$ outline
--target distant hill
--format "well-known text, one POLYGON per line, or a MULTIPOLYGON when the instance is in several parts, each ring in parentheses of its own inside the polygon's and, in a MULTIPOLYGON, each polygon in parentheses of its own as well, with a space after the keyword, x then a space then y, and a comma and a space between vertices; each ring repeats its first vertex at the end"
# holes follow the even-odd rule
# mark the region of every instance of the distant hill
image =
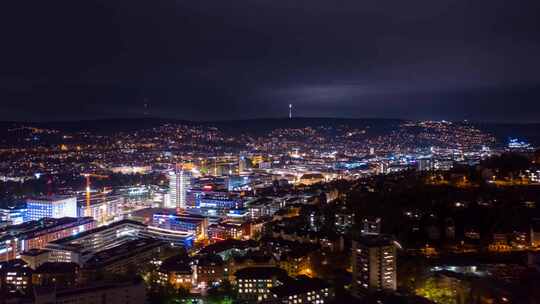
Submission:
POLYGON ((406 120, 394 119, 357 119, 335 118, 295 118, 291 119, 287 118, 267 118, 265 119, 258 119, 238 120, 224 121, 204 122, 204 124, 214 126, 227 133, 249 133, 257 135, 265 134, 279 128, 299 128, 325 126, 330 126, 334 127, 345 126, 360 128, 369 128, 372 133, 380 133, 394 129, 398 127, 398 125, 406 120))
POLYGON ((53 129, 70 132, 85 131, 103 133, 110 133, 126 131, 132 131, 156 127, 167 123, 189 125, 214 126, 227 133, 245 133, 264 134, 278 128, 298 128, 322 126, 335 126, 346 125, 351 127, 366 128, 366 127, 389 130, 396 127, 405 120, 393 119, 352 119, 330 118, 296 118, 292 119, 284 118, 251 119, 243 120, 215 121, 207 121, 199 122, 182 120, 155 118, 134 118, 132 119, 106 119, 75 121, 55 122, 0 122, 0 129, 5 129, 17 126, 29 126, 53 129))
MULTIPOLYGON (((254 135, 261 135, 266 134, 277 128, 299 128, 325 126, 332 127, 338 127, 344 125, 361 129, 367 129, 369 134, 378 135, 395 130, 402 123, 406 121, 401 119, 388 119, 366 118, 353 119, 349 118, 299 118, 290 119, 286 118, 269 118, 222 121, 208 121, 200 122, 160 118, 138 118, 104 119, 76 121, 54 122, 0 122, 0 135, 5 134, 6 129, 21 126, 29 126, 53 129, 69 132, 87 131, 102 134, 109 134, 119 132, 127 132, 156 127, 166 124, 179 124, 197 126, 211 126, 216 127, 227 134, 236 135, 243 133, 254 135)), ((540 146, 540 123, 532 124, 485 123, 472 123, 481 130, 495 135, 500 143, 505 143, 510 138, 517 138, 531 142, 536 146, 540 146)))

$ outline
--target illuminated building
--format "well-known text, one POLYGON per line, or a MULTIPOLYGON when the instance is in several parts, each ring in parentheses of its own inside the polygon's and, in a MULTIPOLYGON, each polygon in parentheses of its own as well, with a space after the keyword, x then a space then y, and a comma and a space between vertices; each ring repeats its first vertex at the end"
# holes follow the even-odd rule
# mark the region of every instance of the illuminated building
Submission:
POLYGON ((73 262, 82 265, 95 254, 94 253, 121 245, 139 238, 142 231, 146 229, 146 225, 134 221, 124 220, 115 223, 86 231, 50 242, 46 247, 50 252, 50 261, 67 262, 73 262))
POLYGON ((540 170, 527 170, 528 176, 531 182, 532 183, 539 184, 540 182, 540 170))
POLYGON ((27 205, 27 210, 28 220, 32 221, 35 220, 39 220, 43 218, 55 218, 72 217, 74 218, 78 216, 77 211, 77 201, 76 197, 58 196, 44 196, 46 197, 31 198, 27 199, 26 203, 27 205))
POLYGON ((124 197, 117 195, 111 195, 103 193, 92 193, 88 201, 86 195, 78 196, 78 216, 91 216, 97 221, 98 225, 102 225, 114 220, 114 218, 120 214, 120 207, 124 202, 124 197), (89 203, 89 206, 86 204, 89 203))
POLYGON ((158 258, 165 244, 161 241, 153 239, 137 239, 112 248, 97 252, 85 263, 82 269, 82 277, 85 282, 91 282, 97 278, 100 273, 115 274, 125 274, 132 271, 136 271, 142 265, 149 262, 154 258, 158 258))
POLYGON ((242 155, 240 155, 239 158, 239 163, 238 168, 239 173, 242 173, 246 171, 246 170, 249 166, 248 160, 246 156, 242 155))
POLYGON ((282 304, 299 304, 303 303, 314 304, 322 304, 333 301, 334 293, 328 284, 322 280, 318 279, 313 279, 306 277, 301 277, 294 280, 289 280, 283 285, 271 288, 270 291, 272 295, 271 303, 282 304))
POLYGON ((16 290, 23 291, 30 286, 32 274, 31 268, 22 260, 17 259, 5 262, 0 262, 0 290, 16 290))
POLYGON ((5 223, 8 225, 18 225, 28 221, 27 211, 26 206, 20 205, 14 206, 7 206, 0 209, 0 223, 5 223))
POLYGON ((335 217, 335 226, 338 233, 343 234, 344 234, 351 229, 354 224, 354 219, 355 215, 347 210, 347 208, 343 207, 338 211, 336 212, 335 217))
POLYGON ((311 185, 323 182, 325 181, 325 177, 322 174, 318 173, 309 173, 302 175, 300 179, 299 178, 299 183, 305 185, 311 185))
POLYGON ((259 302, 269 300, 273 298, 270 289, 281 285, 288 279, 287 273, 282 269, 274 267, 249 267, 237 271, 235 275, 238 294, 238 299, 244 301, 255 301, 259 302))
POLYGON ((80 278, 79 265, 75 263, 55 262, 47 262, 35 269, 32 275, 32 284, 35 286, 47 286, 60 288, 75 287, 79 282, 80 278))
POLYGON ((257 219, 261 217, 272 216, 280 209, 285 206, 282 202, 268 198, 262 197, 247 203, 248 206, 247 209, 252 220, 253 219, 257 219))
POLYGON ((18 258, 23 251, 34 249, 41 249, 46 248, 47 244, 58 239, 74 235, 84 231, 92 229, 96 227, 96 222, 90 218, 68 218, 54 219, 46 218, 38 221, 33 221, 15 226, 9 228, 13 233, 0 237, 0 260, 8 260, 18 258))
POLYGON ((252 162, 254 166, 258 166, 260 163, 264 162, 264 159, 262 155, 254 155, 251 159, 252 162))
POLYGON ((133 174, 147 174, 152 170, 152 166, 120 166, 116 167, 110 168, 111 172, 120 174, 124 174, 128 175, 133 174))
POLYGON ((216 224, 209 225, 208 231, 208 235, 210 239, 216 240, 235 239, 239 240, 245 238, 243 237, 249 235, 249 231, 250 225, 248 223, 244 223, 232 222, 226 221, 228 222, 223 222, 216 224))
POLYGON ((202 216, 189 214, 185 213, 181 214, 168 214, 158 213, 153 215, 152 226, 163 229, 186 232, 190 233, 194 235, 199 239, 206 239, 208 236, 208 219, 202 216))
POLYGON ((515 150, 523 149, 527 149, 531 147, 532 146, 528 143, 524 141, 519 141, 519 139, 515 138, 511 138, 508 142, 508 148, 515 150))
POLYGON ((289 276, 294 277, 304 273, 305 274, 310 273, 310 260, 308 255, 298 249, 297 251, 292 251, 286 254, 282 254, 278 263, 279 267, 283 269, 287 272, 289 276))
POLYGON ((196 283, 199 284, 210 286, 214 283, 218 283, 222 281, 224 277, 224 264, 223 259, 218 255, 212 254, 205 255, 196 257, 195 262, 195 267, 196 283))
POLYGON ((194 245, 195 239, 195 235, 192 233, 167 229, 157 228, 159 227, 148 226, 145 230, 141 231, 141 236, 143 237, 155 239, 159 240, 172 246, 177 246, 186 248, 190 248, 194 245))
POLYGON ((358 296, 370 291, 389 290, 396 290, 397 286, 396 273, 396 243, 392 236, 385 235, 364 235, 352 241, 352 279, 353 277, 352 287, 353 295, 358 296))
POLYGON ((166 207, 186 209, 187 193, 191 186, 191 181, 192 177, 191 172, 182 170, 177 170, 179 171, 169 172, 169 177, 170 197, 170 205, 166 207))
POLYGON ((177 289, 183 288, 184 289, 191 289, 194 284, 193 271, 189 258, 187 256, 180 255, 174 256, 164 261, 160 267, 158 273, 158 279, 161 284, 169 283, 177 289))
POLYGON ((243 200, 237 195, 228 192, 208 191, 201 191, 199 192, 194 192, 195 198, 195 207, 205 209, 211 209, 217 212, 229 211, 227 210, 231 209, 239 209, 243 208, 244 204, 243 200))
POLYGON ((208 231, 208 221, 206 217, 193 214, 184 213, 178 214, 176 209, 157 208, 145 208, 132 213, 131 219, 135 219, 143 223, 144 229, 141 229, 139 235, 142 237, 159 239, 174 246, 191 247, 197 238, 200 239, 206 238, 208 231))

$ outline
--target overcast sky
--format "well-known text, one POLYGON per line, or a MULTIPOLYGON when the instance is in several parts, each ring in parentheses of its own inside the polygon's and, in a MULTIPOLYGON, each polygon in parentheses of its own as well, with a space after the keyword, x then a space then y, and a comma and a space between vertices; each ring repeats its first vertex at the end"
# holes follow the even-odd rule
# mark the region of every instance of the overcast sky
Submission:
POLYGON ((540 0, 507 1, 395 0, 185 0, 85 0, 27 1, 2 1, 0 11, 0 120, 63 120, 141 116, 146 112, 153 116, 198 120, 230 119, 286 116, 289 102, 294 104, 295 115, 325 117, 371 117, 492 121, 540 121, 540 0))

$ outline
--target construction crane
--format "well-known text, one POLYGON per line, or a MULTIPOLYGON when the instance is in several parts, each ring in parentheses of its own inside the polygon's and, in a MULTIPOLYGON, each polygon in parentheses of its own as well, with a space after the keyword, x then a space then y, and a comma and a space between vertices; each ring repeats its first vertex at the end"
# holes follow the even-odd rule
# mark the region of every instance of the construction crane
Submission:
POLYGON ((104 179, 109 178, 109 176, 91 173, 82 173, 81 176, 84 176, 86 180, 86 201, 85 216, 92 216, 91 211, 90 205, 91 199, 91 177, 97 178, 100 179, 104 179))

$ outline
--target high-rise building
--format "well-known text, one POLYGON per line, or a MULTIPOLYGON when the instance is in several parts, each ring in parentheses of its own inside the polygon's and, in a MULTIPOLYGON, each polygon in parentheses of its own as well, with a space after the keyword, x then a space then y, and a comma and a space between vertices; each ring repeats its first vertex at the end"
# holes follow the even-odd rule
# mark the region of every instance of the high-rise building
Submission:
POLYGON ((239 162, 238 167, 239 169, 239 173, 245 172, 248 167, 248 161, 245 155, 240 155, 239 158, 239 162))
POLYGON ((76 197, 62 196, 44 196, 46 197, 31 198, 27 200, 27 216, 29 221, 38 220, 45 218, 57 218, 70 217, 77 218, 77 201, 76 197))
POLYGON ((187 192, 191 187, 191 181, 192 177, 191 172, 183 170, 177 170, 169 173, 169 177, 170 195, 169 206, 165 206, 171 208, 175 208, 186 209, 187 192))
POLYGON ((396 290, 397 285, 396 274, 396 243, 393 237, 388 235, 363 235, 352 242, 352 258, 353 294, 356 296, 361 296, 371 291, 390 290, 396 290))

